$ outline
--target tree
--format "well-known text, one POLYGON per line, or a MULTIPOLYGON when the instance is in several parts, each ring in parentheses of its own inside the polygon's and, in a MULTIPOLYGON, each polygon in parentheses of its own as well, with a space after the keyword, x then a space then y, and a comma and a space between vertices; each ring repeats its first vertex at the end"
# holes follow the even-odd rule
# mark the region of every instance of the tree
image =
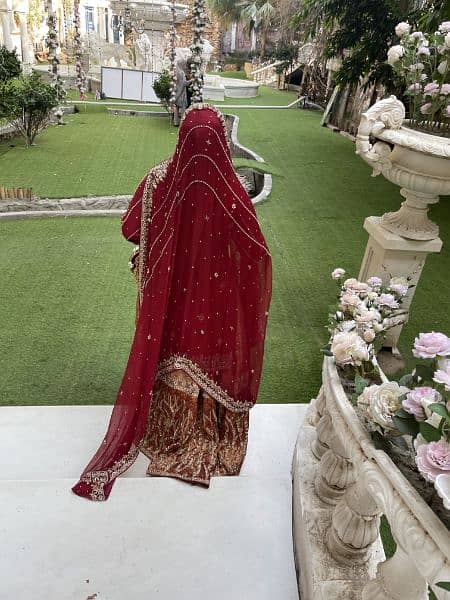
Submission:
POLYGON ((37 134, 48 125, 52 110, 58 103, 57 93, 54 87, 42 81, 40 74, 33 73, 29 75, 23 75, 9 80, 0 84, 0 118, 4 118, 13 124, 18 132, 23 135, 28 146, 32 145, 37 134))
POLYGON ((227 28, 234 23, 241 21, 242 3, 238 0, 208 0, 208 4, 210 9, 218 19, 223 27, 227 28))
POLYGON ((261 56, 265 54, 267 40, 267 36, 270 30, 278 22, 280 14, 278 8, 278 3, 282 0, 274 0, 271 2, 267 0, 208 0, 209 6, 212 12, 216 15, 223 26, 227 27, 236 22, 243 22, 246 30, 251 35, 253 33, 260 36, 260 50, 261 56))
POLYGON ((273 28, 277 21, 279 15, 275 4, 265 0, 256 0, 252 1, 245 1, 242 10, 241 17, 250 36, 254 30, 256 35, 260 34, 260 55, 264 56, 266 51, 267 37, 270 29, 273 28))
POLYGON ((0 83, 4 82, 12 78, 19 76, 22 70, 20 62, 15 49, 11 51, 5 46, 0 46, 0 83))
POLYGON ((398 0, 355 0, 350 3, 345 0, 305 0, 302 9, 294 20, 295 25, 306 23, 304 33, 306 37, 314 37, 315 33, 322 28, 328 29, 327 41, 324 50, 325 58, 344 56, 341 67, 336 76, 336 81, 341 84, 357 84, 361 78, 368 78, 370 83, 378 82, 389 83, 392 72, 386 61, 386 53, 396 24, 404 19, 405 11, 398 0))
POLYGON ((296 45, 285 42, 280 42, 275 50, 274 57, 277 61, 282 61, 276 67, 276 71, 278 75, 278 88, 280 88, 280 83, 281 75, 284 74, 283 82, 285 83, 286 73, 289 68, 291 68, 298 55, 298 48, 296 45))
POLYGON ((325 29, 328 33, 327 40, 324 49, 324 58, 343 57, 342 64, 336 76, 336 82, 343 85, 359 83, 362 78, 369 84, 383 84, 389 90, 395 87, 396 83, 392 69, 386 62, 387 49, 395 39, 394 30, 398 22, 408 20, 413 25, 424 20, 425 16, 432 11, 439 11, 443 15, 449 0, 427 0, 419 3, 414 0, 340 0, 303 0, 301 9, 294 18, 292 22, 293 27, 302 28, 304 40, 313 38, 325 29))

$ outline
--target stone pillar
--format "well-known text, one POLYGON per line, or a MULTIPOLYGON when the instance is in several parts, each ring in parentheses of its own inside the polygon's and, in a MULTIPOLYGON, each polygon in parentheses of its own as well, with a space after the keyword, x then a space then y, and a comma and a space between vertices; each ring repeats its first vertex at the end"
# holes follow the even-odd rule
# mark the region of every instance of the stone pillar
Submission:
POLYGON ((231 41, 230 48, 231 52, 234 52, 236 49, 236 43, 237 27, 237 23, 235 22, 233 22, 231 26, 231 41))
MULTIPOLYGON (((369 238, 359 275, 359 279, 363 281, 372 276, 378 276, 383 279, 384 284, 388 282, 391 276, 411 276, 410 285, 415 286, 410 289, 402 307, 408 310, 413 298, 428 253, 439 253, 442 247, 442 241, 438 238, 426 241, 413 240, 402 237, 385 229, 380 223, 382 218, 372 216, 365 220, 364 227, 369 234, 369 238)), ((394 353, 398 352, 397 347, 402 325, 389 329, 385 342, 385 346, 393 349, 394 353)))
POLYGON ((318 497, 327 504, 336 505, 345 493, 348 487, 354 483, 355 479, 355 469, 350 457, 344 447, 337 434, 333 432, 333 424, 329 415, 324 415, 319 422, 318 428, 328 417, 329 423, 324 423, 324 429, 327 429, 326 442, 330 447, 323 454, 321 458, 319 472, 315 480, 315 490, 318 497), (327 432, 331 430, 331 435, 327 432))
POLYGON ((5 8, 1 8, 0 11, 1 23, 3 35, 3 42, 5 46, 6 46, 8 50, 14 50, 14 45, 13 40, 11 34, 11 28, 10 24, 11 22, 11 12, 5 8))
POLYGON ((367 491, 363 477, 358 477, 356 483, 348 489, 334 510, 332 518, 332 525, 327 534, 326 543, 331 555, 340 563, 345 565, 364 564, 368 560, 372 545, 378 537, 380 518, 380 512, 376 504, 367 491))
POLYGON ((29 65, 34 63, 34 54, 30 46, 29 37, 28 27, 26 14, 22 12, 19 12, 19 24, 22 46, 22 60, 25 65, 29 65))

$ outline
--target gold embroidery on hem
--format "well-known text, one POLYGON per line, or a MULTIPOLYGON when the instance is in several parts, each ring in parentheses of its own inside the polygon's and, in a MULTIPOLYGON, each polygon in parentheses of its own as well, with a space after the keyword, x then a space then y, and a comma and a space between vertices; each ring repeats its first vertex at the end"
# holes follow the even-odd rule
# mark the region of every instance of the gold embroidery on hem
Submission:
POLYGON ((253 404, 248 402, 240 402, 234 399, 215 382, 206 375, 197 364, 185 356, 179 355, 174 355, 159 363, 157 374, 157 378, 161 378, 171 371, 179 369, 184 371, 188 375, 197 383, 199 387, 215 400, 222 404, 227 408, 235 412, 243 412, 248 411, 252 408, 253 404))
POLYGON ((109 468, 103 471, 92 471, 83 475, 80 480, 91 485, 91 499, 97 501, 105 501, 104 486, 124 472, 132 465, 138 456, 139 450, 135 445, 132 445, 130 449, 122 458, 117 461, 109 468))

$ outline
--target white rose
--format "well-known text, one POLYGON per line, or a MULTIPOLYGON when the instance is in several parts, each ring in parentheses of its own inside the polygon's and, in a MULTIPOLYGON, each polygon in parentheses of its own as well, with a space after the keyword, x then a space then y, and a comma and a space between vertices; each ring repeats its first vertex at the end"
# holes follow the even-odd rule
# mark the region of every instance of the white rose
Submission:
POLYGON ((340 330, 345 331, 350 331, 356 328, 356 322, 353 320, 345 320, 347 321, 343 321, 340 325, 340 330))
POLYGON ((447 60, 443 60, 445 61, 440 62, 437 68, 438 72, 442 75, 444 75, 446 72, 448 67, 448 63, 447 60))
POLYGON ((403 386, 399 386, 397 382, 388 382, 380 385, 376 391, 372 395, 370 404, 368 408, 368 413, 374 421, 386 429, 394 429, 395 427, 391 419, 402 406, 400 398, 410 390, 403 386))
POLYGON ((400 45, 396 45, 389 48, 387 55, 387 60, 389 64, 393 65, 399 61, 400 59, 404 54, 404 47, 400 45))
POLYGON ((448 48, 450 48, 450 33, 447 33, 447 34, 444 39, 445 46, 448 48))
POLYGON ((370 292, 368 295, 368 299, 373 302, 378 296, 378 293, 376 292, 370 292))
POLYGON ((375 321, 381 321, 381 315, 377 310, 373 309, 369 309, 367 310, 363 310, 358 313, 355 317, 356 321, 361 324, 369 324, 375 321))
POLYGON ((334 280, 337 280, 341 278, 345 274, 345 270, 341 268, 337 268, 332 271, 331 276, 334 280))
POLYGON ((331 352, 333 353, 336 363, 342 365, 350 364, 359 366, 363 362, 369 360, 369 351, 367 345, 361 337, 355 332, 352 331, 348 332, 340 332, 335 334, 331 346, 331 352))
POLYGON ((395 32, 398 37, 402 37, 404 35, 409 33, 411 29, 411 26, 406 22, 399 22, 395 28, 395 32))
POLYGON ((383 331, 384 329, 383 325, 380 323, 376 322, 373 324, 373 328, 376 333, 379 333, 383 331))
POLYGON ((364 340, 368 343, 370 343, 375 339, 376 335, 373 329, 369 329, 365 331, 363 335, 364 340))
POLYGON ((380 386, 377 385, 372 385, 364 388, 363 392, 358 396, 357 401, 357 405, 360 407, 368 414, 368 409, 372 401, 374 395, 380 386))

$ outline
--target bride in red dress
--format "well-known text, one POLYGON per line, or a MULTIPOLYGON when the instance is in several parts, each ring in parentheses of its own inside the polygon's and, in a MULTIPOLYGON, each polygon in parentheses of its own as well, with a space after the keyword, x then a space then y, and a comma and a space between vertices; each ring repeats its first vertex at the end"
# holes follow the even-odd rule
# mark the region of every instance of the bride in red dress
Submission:
POLYGON ((152 169, 139 185, 122 220, 122 230, 126 239, 140 246, 136 266, 139 291, 136 329, 127 365, 105 438, 73 489, 76 494, 94 500, 107 500, 116 478, 132 464, 141 450, 149 459, 148 475, 173 477, 207 486, 213 475, 238 475, 245 456, 250 408, 256 403, 262 365, 266 325, 271 293, 271 258, 250 199, 234 171, 221 114, 213 108, 205 105, 195 105, 186 111, 173 157, 152 169))

